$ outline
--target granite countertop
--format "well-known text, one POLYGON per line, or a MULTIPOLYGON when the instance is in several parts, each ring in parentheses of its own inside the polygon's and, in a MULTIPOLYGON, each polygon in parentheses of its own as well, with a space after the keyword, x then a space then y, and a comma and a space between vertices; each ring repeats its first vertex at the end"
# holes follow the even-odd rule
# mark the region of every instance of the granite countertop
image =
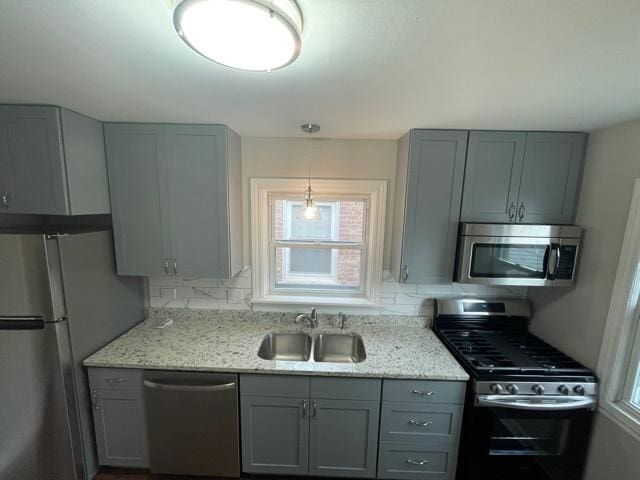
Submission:
POLYGON ((150 313, 150 317, 85 360, 84 365, 94 367, 134 368, 244 373, 259 373, 421 379, 464 381, 470 378, 432 331, 423 325, 424 320, 418 317, 376 317, 354 316, 349 318, 346 331, 332 326, 330 317, 321 317, 319 327, 314 329, 293 323, 294 314, 262 314, 251 312, 232 312, 159 309, 150 313), (257 354, 263 336, 270 331, 297 331, 313 334, 356 332, 364 341, 367 357, 361 364, 262 360, 257 354), (169 319, 171 324, 161 328, 169 319))

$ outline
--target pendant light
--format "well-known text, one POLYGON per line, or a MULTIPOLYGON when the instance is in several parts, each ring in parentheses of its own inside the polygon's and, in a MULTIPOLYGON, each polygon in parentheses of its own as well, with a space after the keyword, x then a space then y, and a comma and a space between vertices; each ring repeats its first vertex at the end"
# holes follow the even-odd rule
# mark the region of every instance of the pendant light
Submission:
POLYGON ((301 220, 303 219, 309 221, 317 221, 321 220, 321 213, 319 208, 314 204, 313 197, 313 192, 311 188, 312 147, 311 138, 313 134, 318 132, 320 129, 319 125, 308 123, 309 124, 304 124, 300 127, 303 132, 308 134, 308 186, 304 193, 304 207, 299 210, 296 218, 301 220))
POLYGON ((253 71, 271 71, 288 65, 297 59, 301 50, 302 16, 295 0, 172 0, 177 3, 173 16, 174 27, 181 39, 195 51, 214 62, 237 69, 253 71))

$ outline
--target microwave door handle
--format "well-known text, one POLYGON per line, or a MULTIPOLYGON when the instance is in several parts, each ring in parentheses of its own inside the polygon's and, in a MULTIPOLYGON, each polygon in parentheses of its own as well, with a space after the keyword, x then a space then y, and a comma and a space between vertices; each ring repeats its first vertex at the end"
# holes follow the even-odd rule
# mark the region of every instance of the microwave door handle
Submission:
POLYGON ((556 280, 557 273, 560 263, 560 244, 556 243, 550 244, 550 253, 548 261, 548 271, 547 280, 556 280), (555 255, 551 255, 555 253, 555 255), (553 265, 553 271, 552 267, 553 265))

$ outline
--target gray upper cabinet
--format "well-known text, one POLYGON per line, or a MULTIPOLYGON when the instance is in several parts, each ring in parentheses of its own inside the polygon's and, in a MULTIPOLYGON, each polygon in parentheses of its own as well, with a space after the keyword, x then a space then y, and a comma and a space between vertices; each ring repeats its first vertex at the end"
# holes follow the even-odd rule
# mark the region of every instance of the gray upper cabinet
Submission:
POLYGON ((481 132, 470 132, 461 219, 466 222, 485 222, 506 223, 510 222, 564 224, 573 222, 583 163, 586 135, 581 133, 545 132, 504 132, 485 131, 481 132))
POLYGON ((1 105, 0 109, 0 213, 59 215, 105 214, 110 212, 109 198, 102 126, 100 122, 62 108, 51 106, 1 105))
POLYGON ((462 220, 468 222, 485 222, 506 223, 511 221, 515 218, 518 199, 518 193, 522 171, 526 138, 526 132, 470 132, 469 139, 462 210, 462 220))
POLYGON ((518 207, 518 221, 525 223, 549 223, 554 224, 573 223, 574 219, 579 185, 582 173, 586 135, 581 133, 540 132, 527 134, 527 138, 518 207))
POLYGON ((467 131, 426 130, 412 130, 400 140, 398 148, 391 264, 392 274, 401 281, 412 283, 435 283, 450 282, 453 277, 454 257, 462 194, 467 142, 467 131))
POLYGON ((241 187, 239 138, 235 132, 222 125, 105 124, 105 133, 118 272, 123 275, 176 275, 186 278, 206 277, 219 278, 231 277, 241 269, 241 187))

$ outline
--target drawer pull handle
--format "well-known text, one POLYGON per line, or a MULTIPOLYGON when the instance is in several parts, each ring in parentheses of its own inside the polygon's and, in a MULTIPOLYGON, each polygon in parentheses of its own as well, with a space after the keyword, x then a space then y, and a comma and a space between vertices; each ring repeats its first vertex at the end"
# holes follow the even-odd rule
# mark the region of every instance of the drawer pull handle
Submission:
POLYGON ((123 378, 107 378, 106 381, 111 385, 118 385, 127 381, 123 378))
POLYGON ((411 419, 408 423, 411 425, 413 425, 421 427, 428 427, 432 425, 432 421, 429 421, 421 422, 411 419))
POLYGON ((424 391, 416 390, 412 390, 412 393, 417 395, 430 396, 434 395, 435 393, 436 392, 430 391, 424 391))
POLYGON ((427 460, 420 460, 408 459, 407 458, 406 463, 413 465, 421 466, 429 463, 429 461, 427 460))

